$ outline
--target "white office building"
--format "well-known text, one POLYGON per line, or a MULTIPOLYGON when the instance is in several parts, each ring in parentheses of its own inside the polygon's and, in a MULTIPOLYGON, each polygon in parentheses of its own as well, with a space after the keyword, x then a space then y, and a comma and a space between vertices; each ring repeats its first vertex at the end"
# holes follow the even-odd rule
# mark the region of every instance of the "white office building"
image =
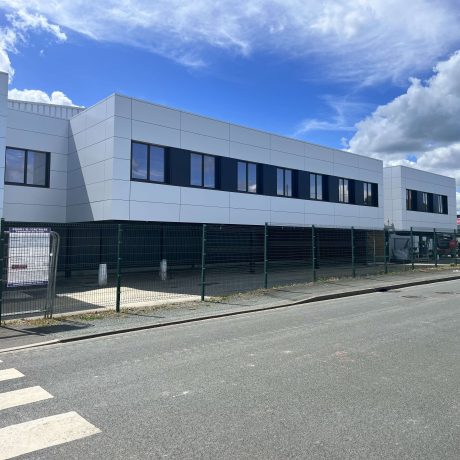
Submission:
POLYGON ((456 227, 456 179, 403 166, 384 167, 384 198, 385 224, 397 230, 406 231, 412 229, 431 231, 435 229, 454 231, 456 227))
POLYGON ((312 225, 335 228, 383 229, 384 224, 397 230, 424 229, 454 229, 456 225, 456 191, 454 179, 402 166, 383 168, 381 161, 260 131, 115 94, 86 109, 10 100, 7 96, 8 75, 0 72, 0 150, 4 181, 0 186, 0 214, 6 221, 52 223, 110 221, 135 221, 261 225, 267 223, 297 226, 312 225))
POLYGON ((260 225, 267 223, 289 225, 313 225, 343 228, 349 227, 379 229, 383 228, 383 169, 381 161, 260 131, 115 94, 86 109, 7 100, 7 73, 0 75, 0 148, 5 179, 0 199, 3 217, 8 221, 45 222, 139 221, 260 225))

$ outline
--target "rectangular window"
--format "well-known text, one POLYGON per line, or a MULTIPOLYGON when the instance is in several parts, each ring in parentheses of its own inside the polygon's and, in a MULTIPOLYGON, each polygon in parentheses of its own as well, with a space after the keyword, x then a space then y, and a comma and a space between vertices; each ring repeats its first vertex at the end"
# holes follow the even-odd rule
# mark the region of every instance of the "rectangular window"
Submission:
POLYGON ((191 156, 191 168, 190 185, 195 186, 209 188, 215 188, 215 157, 207 155, 192 153, 191 156))
POLYGON ((421 202, 422 207, 421 211, 426 212, 428 212, 428 193, 424 192, 422 192, 422 204, 421 202))
POLYGON ((145 144, 144 143, 132 142, 131 169, 131 179, 152 182, 165 182, 165 148, 160 146, 145 144))
POLYGON ((344 203, 349 203, 349 180, 347 179, 339 178, 339 202, 344 203))
POLYGON ((42 187, 49 187, 49 153, 30 150, 25 150, 13 148, 7 148, 5 155, 5 184, 24 185, 42 187))
POLYGON ((372 188, 372 184, 370 183, 365 183, 367 182, 363 183, 364 191, 364 204, 368 206, 372 206, 373 204, 372 188))
POLYGON ((412 211, 416 210, 415 204, 416 206, 415 196, 415 192, 412 190, 407 189, 406 192, 406 209, 408 210, 412 210, 412 211))
POLYGON ((445 214, 447 213, 445 209, 444 208, 444 197, 441 195, 433 194, 433 212, 436 213, 441 214, 445 214))
POLYGON ((253 163, 250 163, 242 161, 238 161, 238 170, 237 189, 242 192, 257 193, 257 165, 253 163))
POLYGON ((319 174, 310 174, 310 199, 317 200, 323 200, 323 176, 319 174))
POLYGON ((292 197, 293 190, 292 170, 288 169, 281 168, 277 168, 277 195, 281 196, 292 197))

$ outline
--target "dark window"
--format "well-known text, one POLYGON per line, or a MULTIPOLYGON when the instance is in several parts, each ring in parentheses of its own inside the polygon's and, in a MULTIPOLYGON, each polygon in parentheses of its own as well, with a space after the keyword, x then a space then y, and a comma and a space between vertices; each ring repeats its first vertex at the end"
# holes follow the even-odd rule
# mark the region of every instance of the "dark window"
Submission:
POLYGON ((415 191, 407 189, 406 192, 406 206, 407 210, 410 210, 415 211, 416 209, 416 195, 415 191))
POLYGON ((372 185, 373 184, 364 182, 363 184, 364 194, 364 204, 368 206, 372 206, 373 205, 372 186, 372 185))
POLYGON ((446 214, 448 209, 444 209, 444 204, 445 200, 444 200, 442 195, 433 194, 433 212, 435 213, 442 214, 446 214))
POLYGON ((422 205, 421 211, 426 212, 428 212, 428 193, 424 192, 422 192, 422 196, 421 207, 422 205))
POLYGON ((132 142, 131 169, 131 179, 152 182, 165 182, 165 148, 160 146, 144 144, 145 143, 132 142))
POLYGON ((339 202, 344 203, 349 203, 349 179, 339 178, 339 202))
POLYGON ((317 200, 323 200, 323 176, 319 174, 314 174, 310 173, 310 199, 317 200))
POLYGON ((242 192, 257 193, 257 165, 253 163, 250 163, 242 161, 238 161, 238 174, 237 189, 242 192))
POLYGON ((207 155, 192 153, 191 156, 191 163, 190 184, 194 186, 209 188, 215 188, 215 157, 207 155))
POLYGON ((7 148, 5 158, 5 183, 9 184, 45 187, 49 187, 49 153, 30 150, 26 150, 11 148, 7 148))
POLYGON ((281 196, 292 197, 292 170, 288 169, 281 168, 277 168, 277 195, 281 196))

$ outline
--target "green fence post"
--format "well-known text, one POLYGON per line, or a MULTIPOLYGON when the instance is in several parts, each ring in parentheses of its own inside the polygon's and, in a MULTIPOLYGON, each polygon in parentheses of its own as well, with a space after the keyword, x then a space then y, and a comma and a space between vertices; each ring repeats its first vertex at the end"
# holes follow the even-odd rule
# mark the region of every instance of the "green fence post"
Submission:
POLYGON ((0 222, 0 328, 2 323, 3 300, 3 295, 4 273, 4 258, 5 254, 4 249, 5 251, 4 238, 4 232, 5 222, 3 217, 0 222))
POLYGON ((410 230, 410 240, 411 248, 410 252, 411 260, 411 265, 413 271, 415 269, 414 260, 414 244, 413 231, 413 227, 411 227, 410 230))
POLYGON ((206 272, 205 274, 206 267, 205 265, 206 261, 206 224, 202 224, 202 241, 201 262, 201 301, 204 301, 205 297, 205 292, 206 272))
POLYGON ((121 259, 122 239, 122 224, 118 224, 118 229, 117 252, 117 276, 116 299, 116 312, 118 313, 120 312, 121 290, 121 265, 122 257, 121 259))
POLYGON ((388 233, 386 229, 384 229, 384 273, 387 274, 388 274, 388 233))
POLYGON ((457 234, 457 230, 454 231, 455 246, 454 250, 455 250, 455 264, 457 267, 458 261, 458 245, 457 234))
POLYGON ((264 289, 268 289, 268 223, 265 223, 264 230, 264 289))
POLYGON ((355 278, 356 276, 355 257, 355 242, 354 227, 351 227, 351 244, 352 268, 352 277, 355 278))
POLYGON ((435 266, 437 269, 438 265, 438 256, 437 239, 436 228, 434 228, 433 231, 433 250, 435 262, 435 266))
POLYGON ((311 229, 312 235, 311 241, 312 259, 312 276, 313 282, 317 282, 316 265, 316 242, 315 227, 316 226, 312 225, 312 231, 311 229))

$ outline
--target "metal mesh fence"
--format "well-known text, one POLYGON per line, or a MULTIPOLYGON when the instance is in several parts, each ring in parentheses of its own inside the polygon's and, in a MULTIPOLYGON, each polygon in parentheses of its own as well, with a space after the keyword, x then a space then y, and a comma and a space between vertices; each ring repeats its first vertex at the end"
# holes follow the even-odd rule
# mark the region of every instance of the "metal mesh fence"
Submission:
POLYGON ((236 293, 329 279, 449 266, 458 263, 458 241, 456 232, 442 230, 399 232, 388 230, 345 229, 272 225, 257 226, 201 224, 137 223, 32 224, 1 222, 0 248, 2 280, 0 284, 0 311, 2 319, 30 316, 48 315, 105 308, 111 309, 224 296, 236 293))

